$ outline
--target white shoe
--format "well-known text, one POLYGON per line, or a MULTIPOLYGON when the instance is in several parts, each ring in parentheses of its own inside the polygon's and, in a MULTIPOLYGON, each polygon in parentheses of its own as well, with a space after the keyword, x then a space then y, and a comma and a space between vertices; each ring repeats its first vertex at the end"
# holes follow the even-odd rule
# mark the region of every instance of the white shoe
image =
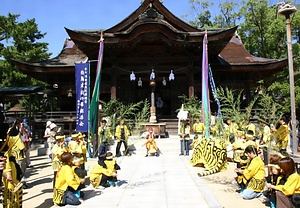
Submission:
POLYGON ((27 178, 24 176, 23 176, 20 182, 25 183, 27 182, 27 178))
POLYGON ((99 186, 95 189, 102 190, 106 189, 105 188, 104 186, 99 186))

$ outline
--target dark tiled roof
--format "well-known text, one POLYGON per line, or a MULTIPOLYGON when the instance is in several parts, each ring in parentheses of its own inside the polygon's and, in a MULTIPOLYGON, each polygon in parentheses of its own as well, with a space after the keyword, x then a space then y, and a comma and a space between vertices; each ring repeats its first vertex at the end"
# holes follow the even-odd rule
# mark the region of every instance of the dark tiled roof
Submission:
POLYGON ((64 45, 64 47, 60 54, 54 58, 39 62, 26 62, 19 60, 14 60, 14 61, 25 64, 30 65, 33 67, 74 67, 74 63, 77 62, 83 62, 87 60, 88 59, 86 55, 75 45, 73 41, 69 40, 67 40, 64 45))

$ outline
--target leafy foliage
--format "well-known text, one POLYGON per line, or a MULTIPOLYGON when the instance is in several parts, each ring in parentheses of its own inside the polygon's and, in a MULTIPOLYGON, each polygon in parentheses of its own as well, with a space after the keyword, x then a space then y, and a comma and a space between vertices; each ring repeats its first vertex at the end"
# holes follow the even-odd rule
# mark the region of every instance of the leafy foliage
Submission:
POLYGON ((191 0, 189 0, 191 12, 190 14, 194 16, 195 18, 194 20, 190 20, 189 23, 199 28, 207 28, 212 27, 213 23, 212 25, 211 16, 212 16, 209 8, 214 5, 214 3, 209 1, 191 0))
POLYGON ((287 112, 289 111, 285 110, 284 111, 284 106, 283 106, 274 100, 273 101, 273 97, 268 94, 267 92, 262 92, 258 104, 262 110, 258 112, 259 119, 260 118, 264 120, 270 124, 276 124, 280 117, 287 112))
POLYGON ((150 104, 148 100, 141 101, 137 103, 133 103, 125 104, 115 99, 112 99, 108 102, 103 104, 103 109, 101 112, 101 116, 104 117, 109 117, 112 122, 113 129, 118 124, 120 120, 125 120, 127 124, 128 123, 129 123, 130 129, 136 133, 139 133, 140 128, 139 124, 143 122, 147 122, 149 120, 150 114, 150 104))
MULTIPOLYGON (((182 105, 183 103, 184 110, 189 112, 189 119, 193 122, 195 119, 200 118, 201 118, 201 102, 198 97, 194 96, 189 98, 185 95, 181 95, 183 96, 178 96, 181 100, 182 105)), ((177 112, 181 109, 177 109, 176 112, 177 112)))
MULTIPOLYGON (((38 26, 35 21, 35 19, 30 19, 20 23, 16 20, 21 16, 8 13, 8 16, 0 16, 0 81, 0 87, 4 87, 17 86, 21 87, 24 86, 45 86, 46 84, 32 78, 20 72, 13 64, 12 60, 33 61, 40 61, 45 60, 49 58, 51 54, 47 52, 48 50, 48 43, 39 42, 47 33, 42 33, 38 30, 38 26)), ((25 103, 29 103, 28 100, 24 100, 19 100, 24 104, 23 107, 29 107, 25 103)))
POLYGON ((242 110, 241 107, 243 95, 243 90, 239 91, 235 90, 231 90, 226 87, 225 90, 221 87, 217 89, 217 93, 220 100, 221 105, 221 109, 222 115, 224 119, 229 119, 234 120, 234 121, 241 129, 246 125, 246 121, 248 121, 252 115, 252 110, 254 106, 258 99, 258 96, 253 97, 249 104, 246 108, 246 110, 242 110))

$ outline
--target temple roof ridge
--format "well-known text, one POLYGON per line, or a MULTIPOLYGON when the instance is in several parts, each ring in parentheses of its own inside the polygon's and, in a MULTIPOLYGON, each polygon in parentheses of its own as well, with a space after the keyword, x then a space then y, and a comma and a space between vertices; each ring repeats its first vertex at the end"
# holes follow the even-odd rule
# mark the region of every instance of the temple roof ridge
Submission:
POLYGON ((186 31, 186 32, 191 31, 200 31, 196 27, 192 26, 179 18, 172 13, 163 5, 161 1, 157 0, 144 0, 140 6, 127 17, 122 21, 114 26, 104 31, 108 33, 113 33, 128 29, 127 28, 127 27, 144 18, 153 19, 157 20, 158 19, 163 19, 169 22, 174 26, 178 26, 182 27, 177 29, 179 30, 186 31), (153 10, 151 11, 146 14, 149 10, 153 10), (155 16, 155 13, 157 13, 157 16, 155 16))

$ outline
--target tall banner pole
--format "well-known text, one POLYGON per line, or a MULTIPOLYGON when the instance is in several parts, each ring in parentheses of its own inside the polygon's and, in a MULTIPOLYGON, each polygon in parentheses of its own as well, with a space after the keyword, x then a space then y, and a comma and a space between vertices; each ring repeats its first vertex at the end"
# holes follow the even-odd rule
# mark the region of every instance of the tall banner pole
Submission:
MULTIPOLYGON (((90 127, 89 136, 92 137, 91 140, 92 142, 93 138, 97 139, 99 137, 95 136, 97 134, 98 120, 99 100, 100 89, 101 75, 101 70, 102 66, 103 58, 104 45, 103 32, 101 32, 99 43, 98 62, 97 61, 96 77, 93 92, 93 94, 91 100, 89 115, 90 115, 90 120, 89 129, 90 127)), ((94 148, 93 152, 93 156, 95 156, 97 152, 98 148, 98 141, 94 141, 93 143, 94 148)))
POLYGON ((202 118, 205 125, 205 138, 209 138, 209 124, 210 126, 209 117, 210 105, 209 100, 208 73, 208 51, 207 46, 208 42, 207 37, 207 30, 206 32, 203 39, 203 47, 202 66, 202 118))

